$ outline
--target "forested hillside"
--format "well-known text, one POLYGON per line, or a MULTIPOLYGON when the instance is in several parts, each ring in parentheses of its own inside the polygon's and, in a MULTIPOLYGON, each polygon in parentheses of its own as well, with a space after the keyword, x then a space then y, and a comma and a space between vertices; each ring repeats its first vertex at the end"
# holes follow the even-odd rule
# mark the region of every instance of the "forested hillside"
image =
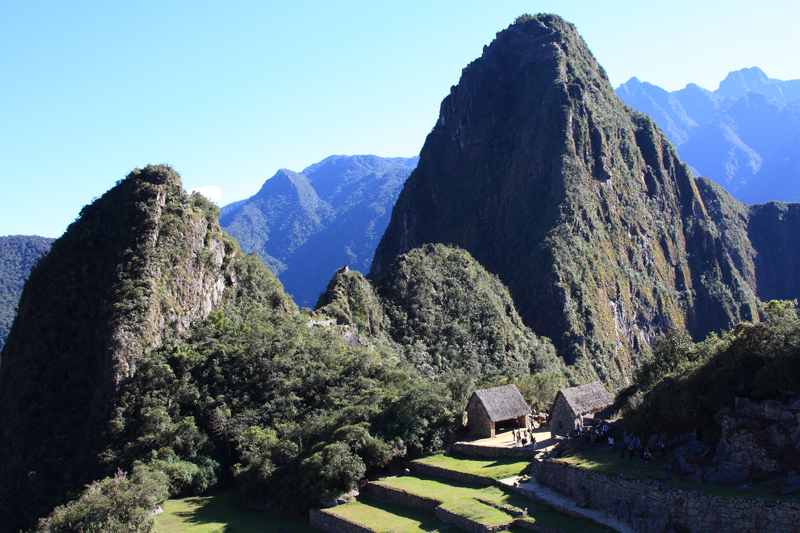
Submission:
POLYGON ((54 239, 36 236, 15 235, 0 237, 0 352, 1 352, 15 315, 17 307, 24 283, 31 269, 43 254, 48 251, 54 239))
POLYGON ((329 286, 330 304, 316 313, 300 312, 269 269, 255 257, 243 255, 235 241, 219 229, 216 207, 199 195, 186 195, 176 172, 167 166, 136 170, 88 207, 32 272, 0 364, 0 391, 5 408, 0 424, 5 467, 0 473, 0 511, 3 531, 16 531, 36 525, 43 531, 79 528, 106 531, 125 525, 145 532, 152 525, 151 506, 169 495, 201 493, 220 481, 237 483, 249 501, 296 513, 353 487, 361 477, 379 471, 394 459, 440 450, 461 424, 463 405, 477 385, 517 382, 528 398, 542 403, 570 377, 551 345, 523 326, 506 288, 463 251, 435 245, 403 256, 377 291, 357 272, 341 269, 329 286), (342 318, 342 325, 319 327, 331 315, 342 318), (341 295, 350 280, 357 288, 341 295))

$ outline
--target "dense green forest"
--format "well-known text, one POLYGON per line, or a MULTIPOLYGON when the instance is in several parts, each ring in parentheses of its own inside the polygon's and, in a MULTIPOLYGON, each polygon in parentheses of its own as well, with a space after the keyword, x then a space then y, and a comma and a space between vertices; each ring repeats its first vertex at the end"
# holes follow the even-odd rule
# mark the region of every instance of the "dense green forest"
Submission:
POLYGON ((36 236, 14 235, 0 237, 0 352, 3 347, 15 315, 17 307, 24 283, 31 269, 43 254, 48 251, 54 239, 36 236))

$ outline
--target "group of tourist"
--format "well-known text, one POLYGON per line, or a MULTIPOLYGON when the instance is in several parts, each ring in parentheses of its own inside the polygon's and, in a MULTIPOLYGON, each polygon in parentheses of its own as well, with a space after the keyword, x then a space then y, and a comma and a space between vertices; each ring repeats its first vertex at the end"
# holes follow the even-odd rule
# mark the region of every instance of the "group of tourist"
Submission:
MULTIPOLYGON (((639 446, 638 451, 640 458, 646 463, 657 460, 657 456, 651 448, 650 446, 639 446)), ((629 459, 634 459, 636 455, 636 448, 633 443, 628 444, 629 459)), ((658 445, 659 450, 662 458, 666 458, 666 448, 665 444, 662 440, 658 445)), ((620 456, 622 466, 627 466, 625 450, 623 449, 620 456)))
POLYGON ((609 444, 610 448, 613 449, 614 445, 613 437, 610 434, 610 428, 607 422, 603 422, 602 425, 584 427, 579 425, 578 432, 578 437, 581 439, 587 438, 594 446, 599 446, 605 443, 609 444))
POLYGON ((518 428, 512 430, 513 439, 515 446, 524 446, 532 445, 534 451, 537 449, 537 443, 536 439, 533 435, 533 432, 531 428, 526 428, 522 429, 518 428))

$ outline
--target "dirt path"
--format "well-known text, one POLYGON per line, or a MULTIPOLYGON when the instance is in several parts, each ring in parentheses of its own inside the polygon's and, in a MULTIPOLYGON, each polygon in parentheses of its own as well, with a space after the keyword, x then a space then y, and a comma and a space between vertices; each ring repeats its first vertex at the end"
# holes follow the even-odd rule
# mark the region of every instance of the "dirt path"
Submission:
MULTIPOLYGON (((490 438, 473 437, 460 440, 459 442, 480 446, 487 446, 505 448, 517 448, 518 446, 513 438, 511 428, 497 433, 496 437, 490 438)), ((558 442, 551 438, 549 428, 541 428, 533 429, 533 436, 537 442, 537 451, 549 450, 558 442)))
POLYGON ((604 525, 620 533, 634 533, 634 529, 628 524, 607 515, 599 510, 587 508, 581 508, 577 506, 572 498, 543 485, 533 478, 528 482, 520 483, 520 476, 499 480, 503 484, 535 501, 542 501, 568 514, 585 517, 604 525))

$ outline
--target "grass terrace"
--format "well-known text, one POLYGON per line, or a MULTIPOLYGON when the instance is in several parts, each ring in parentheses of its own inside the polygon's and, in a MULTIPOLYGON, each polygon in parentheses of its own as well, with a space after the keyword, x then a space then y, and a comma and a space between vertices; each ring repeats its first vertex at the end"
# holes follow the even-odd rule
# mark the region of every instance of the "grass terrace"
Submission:
POLYGON ((435 520, 433 515, 398 505, 368 500, 364 502, 354 502, 328 509, 326 511, 367 527, 379 533, 410 533, 429 532, 441 527, 441 523, 435 520))
POLYGON ((288 518, 274 512, 249 510, 239 496, 237 490, 227 490, 212 495, 199 497, 195 496, 169 500, 162 505, 164 512, 156 516, 156 530, 160 533, 227 533, 231 532, 244 533, 256 533, 271 532, 281 527, 289 527, 292 533, 318 533, 317 530, 305 524, 303 519, 288 518))
POLYGON ((605 533, 607 528, 585 519, 576 518, 562 513, 548 506, 530 500, 508 489, 495 486, 484 487, 448 480, 423 476, 406 476, 381 479, 379 484, 442 502, 442 507, 447 510, 488 525, 496 525, 506 523, 513 518, 509 513, 499 509, 504 506, 514 507, 520 509, 532 507, 535 511, 528 520, 571 533, 605 533))
POLYGON ((474 457, 454 453, 448 456, 440 454, 415 460, 412 463, 419 463, 459 472, 490 478, 496 480, 504 479, 523 474, 530 466, 530 459, 509 457, 492 458, 474 457))

